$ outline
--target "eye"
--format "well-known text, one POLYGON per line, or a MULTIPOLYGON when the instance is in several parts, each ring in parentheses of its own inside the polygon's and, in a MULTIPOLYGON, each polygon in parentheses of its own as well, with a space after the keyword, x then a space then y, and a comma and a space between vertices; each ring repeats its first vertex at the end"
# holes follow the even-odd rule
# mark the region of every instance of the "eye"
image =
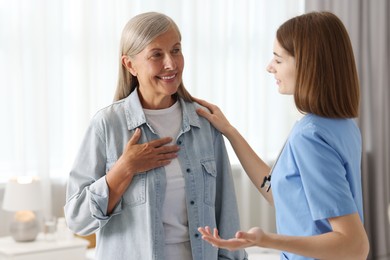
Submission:
POLYGON ((163 55, 159 52, 155 53, 154 52, 152 56, 155 57, 160 57, 163 55))
POLYGON ((164 55, 160 52, 153 52, 149 57, 149 58, 154 59, 158 59, 162 57, 164 55))
POLYGON ((173 49, 172 52, 174 54, 180 54, 181 52, 181 48, 177 47, 173 49))
POLYGON ((280 64, 282 62, 276 58, 274 58, 274 61, 276 64, 280 64))

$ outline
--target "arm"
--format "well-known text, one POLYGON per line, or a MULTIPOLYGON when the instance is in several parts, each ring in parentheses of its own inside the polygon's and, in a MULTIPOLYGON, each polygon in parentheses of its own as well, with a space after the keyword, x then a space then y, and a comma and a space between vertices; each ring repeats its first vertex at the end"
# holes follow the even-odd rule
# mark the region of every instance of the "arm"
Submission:
POLYGON ((255 152, 247 142, 241 135, 229 122, 218 107, 203 100, 195 99, 198 103, 204 106, 210 110, 210 112, 202 109, 198 109, 197 113, 205 118, 212 123, 214 127, 218 129, 230 142, 240 162, 248 176, 256 187, 270 204, 273 206, 272 189, 268 192, 264 189, 259 188, 263 182, 264 177, 268 176, 270 172, 270 168, 255 152))
POLYGON ((218 234, 218 230, 214 230, 213 235, 208 227, 199 229, 203 236, 202 238, 215 246, 235 250, 252 246, 257 246, 267 248, 271 248, 317 259, 327 259, 364 260, 367 258, 369 250, 369 242, 362 223, 357 213, 328 219, 332 227, 333 231, 319 235, 302 237, 303 236, 288 236, 263 232, 260 228, 253 228, 247 232, 237 232, 235 238, 225 240, 220 238, 218 234))

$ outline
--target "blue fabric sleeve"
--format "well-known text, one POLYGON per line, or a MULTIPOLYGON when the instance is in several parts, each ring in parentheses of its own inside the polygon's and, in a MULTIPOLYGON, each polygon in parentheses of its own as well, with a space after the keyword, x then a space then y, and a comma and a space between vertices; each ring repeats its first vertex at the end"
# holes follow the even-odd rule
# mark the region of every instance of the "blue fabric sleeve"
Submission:
POLYGON ((318 129, 310 129, 312 130, 302 132, 294 136, 291 147, 295 157, 295 161, 300 172, 304 190, 312 217, 316 220, 345 215, 354 213, 358 211, 354 202, 343 161, 335 149, 327 141, 327 137, 325 133, 321 133, 318 129))

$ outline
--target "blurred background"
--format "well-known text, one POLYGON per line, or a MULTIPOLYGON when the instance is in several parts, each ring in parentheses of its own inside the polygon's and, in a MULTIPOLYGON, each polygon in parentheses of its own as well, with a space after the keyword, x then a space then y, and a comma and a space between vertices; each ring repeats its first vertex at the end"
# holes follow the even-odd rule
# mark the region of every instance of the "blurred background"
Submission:
MULTIPOLYGON (((166 0, 117 0, 113 1, 93 0, 0 0, 0 120, 0 205, 2 200, 4 185, 11 176, 39 176, 44 185, 44 208, 41 213, 46 218, 63 215, 62 207, 65 203, 65 188, 68 175, 82 138, 92 116, 100 109, 111 104, 115 90, 119 64, 119 41, 123 27, 130 18, 139 13, 149 11, 163 12, 175 20, 182 32, 182 44, 185 61, 184 84, 192 95, 217 104, 262 158, 272 165, 292 126, 301 116, 295 109, 292 97, 279 95, 273 76, 265 72, 265 67, 272 58, 272 49, 276 28, 288 18, 313 10, 327 10, 333 12, 341 18, 349 31, 354 49, 361 82, 361 115, 357 120, 362 131, 364 151, 362 169, 365 209, 365 225, 371 241, 370 259, 390 259, 390 230, 387 217, 387 207, 390 201, 390 142, 389 138, 390 58, 390 2, 386 0, 166 0)), ((257 225, 269 231, 275 231, 274 211, 260 196, 242 170, 230 146, 227 142, 234 175, 243 230, 257 225)), ((7 236, 10 215, 0 209, 0 236, 7 236)))

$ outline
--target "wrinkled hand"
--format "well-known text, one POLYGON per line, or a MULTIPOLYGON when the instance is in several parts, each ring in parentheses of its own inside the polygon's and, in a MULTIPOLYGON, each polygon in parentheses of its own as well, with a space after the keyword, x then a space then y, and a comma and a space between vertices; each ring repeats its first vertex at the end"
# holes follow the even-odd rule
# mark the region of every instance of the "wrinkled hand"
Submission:
POLYGON ((206 226, 205 228, 201 227, 197 229, 202 235, 202 239, 203 239, 211 244, 215 247, 227 249, 232 251, 249 247, 254 246, 261 246, 262 242, 264 238, 265 234, 263 230, 257 227, 251 228, 248 232, 238 231, 235 236, 235 238, 227 239, 223 239, 219 237, 218 231, 215 227, 212 234, 210 227, 206 226))
POLYGON ((179 147, 176 145, 168 145, 173 139, 169 137, 162 138, 141 144, 137 144, 141 136, 141 130, 138 128, 127 144, 124 151, 122 155, 118 161, 125 169, 125 170, 134 174, 147 171, 155 168, 167 165, 171 162, 171 160, 177 157, 176 152, 179 151, 179 147))
POLYGON ((226 133, 230 127, 231 129, 232 127, 230 123, 222 112, 219 107, 204 100, 198 99, 199 98, 194 98, 195 101, 201 105, 209 109, 211 111, 210 112, 200 108, 196 110, 199 115, 205 118, 217 129, 223 134, 227 134, 226 133))

